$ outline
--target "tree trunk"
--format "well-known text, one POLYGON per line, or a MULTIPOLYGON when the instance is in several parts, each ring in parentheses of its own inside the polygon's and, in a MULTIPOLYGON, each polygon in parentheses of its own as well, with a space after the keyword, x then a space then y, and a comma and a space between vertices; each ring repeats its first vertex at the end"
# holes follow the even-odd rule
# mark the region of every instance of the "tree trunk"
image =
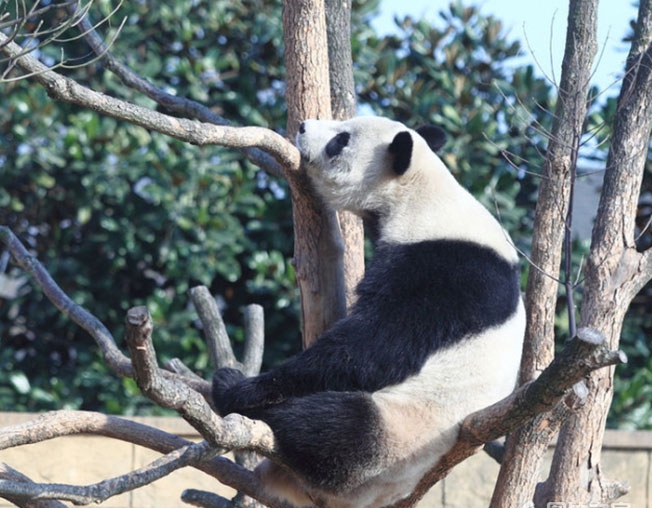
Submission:
MULTIPOLYGON (((641 0, 635 34, 627 63, 627 69, 619 97, 612 138, 606 167, 604 186, 593 231, 591 250, 585 272, 585 286, 581 312, 582 326, 591 326, 604 333, 611 347, 617 347, 625 313, 633 298, 652 276, 651 252, 637 253, 635 242, 635 219, 638 201, 649 144, 652 112, 652 0, 641 0)), ((587 402, 563 424, 544 501, 561 500, 566 502, 595 503, 607 503, 623 494, 621 483, 606 481, 600 470, 600 454, 606 418, 613 394, 613 378, 614 368, 594 372, 587 381, 590 390, 587 402)))
MULTIPOLYGON (((326 11, 329 61, 329 71, 331 98, 331 107, 334 120, 344 120, 355 116, 356 112, 355 88, 353 75, 350 22, 351 18, 351 2, 344 0, 326 0, 326 11)), ((355 301, 355 287, 364 274, 364 234, 362 220, 352 213, 343 211, 338 213, 339 224, 344 245, 344 254, 343 265, 347 309, 355 301)))
MULTIPOLYGON (((525 338, 520 378, 521 383, 535 379, 552 360, 554 353, 554 325, 558 288, 559 270, 575 164, 587 108, 587 96, 593 59, 596 52, 596 18, 597 0, 571 0, 569 7, 568 27, 558 100, 555 110, 554 122, 543 168, 534 224, 531 253, 531 264, 527 283, 525 301, 528 318, 528 327, 525 338)), ((559 424, 559 417, 544 414, 509 437, 506 446, 506 453, 491 503, 492 508, 520 508, 533 498, 542 457, 559 424)))
MULTIPOLYGON (((301 297, 302 339, 304 347, 308 346, 335 321, 345 315, 345 298, 343 256, 343 245, 336 214, 324 208, 314 192, 304 171, 287 173, 292 196, 294 225, 294 263, 301 297)), ((302 120, 310 118, 327 119, 331 117, 327 36, 324 0, 285 0, 283 12, 284 37, 286 49, 286 99, 288 107, 287 135, 293 139, 302 120)))

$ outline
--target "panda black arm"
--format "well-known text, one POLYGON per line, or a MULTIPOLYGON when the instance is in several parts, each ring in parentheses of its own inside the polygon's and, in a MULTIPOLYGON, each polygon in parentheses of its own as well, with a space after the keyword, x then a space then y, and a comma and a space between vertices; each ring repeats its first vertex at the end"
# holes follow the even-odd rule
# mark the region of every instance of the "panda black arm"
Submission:
POLYGON ((365 386, 364 380, 368 378, 369 370, 374 368, 361 354, 361 340, 369 333, 362 330, 358 319, 353 315, 341 320, 330 330, 320 337, 314 345, 275 368, 256 377, 246 378, 238 371, 226 368, 217 370, 213 377, 213 398, 219 413, 225 415, 234 412, 253 417, 256 409, 280 403, 289 398, 327 390, 334 391, 371 391, 369 386, 365 386))

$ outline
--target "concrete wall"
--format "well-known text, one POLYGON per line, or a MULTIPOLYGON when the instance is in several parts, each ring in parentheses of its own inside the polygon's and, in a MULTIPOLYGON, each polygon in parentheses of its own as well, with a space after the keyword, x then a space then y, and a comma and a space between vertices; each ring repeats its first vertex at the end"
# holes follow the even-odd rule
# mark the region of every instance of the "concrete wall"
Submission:
MULTIPOLYGON (((41 443, 0 451, 0 462, 4 462, 38 482, 65 483, 83 485, 120 475, 147 464, 159 456, 155 452, 123 442, 101 437, 85 436, 74 436, 55 439, 41 443)), ((601 504, 598 508, 652 508, 652 432, 632 432, 608 431, 605 438, 602 460, 603 469, 610 478, 626 480, 631 487, 630 493, 611 506, 601 504)), ((446 479, 434 487, 420 504, 420 508, 487 508, 499 466, 484 453, 480 453, 458 466, 446 479)), ((202 472, 187 467, 146 487, 110 499, 101 505, 106 508, 169 508, 187 506, 179 500, 181 492, 189 487, 216 492, 228 497, 233 493, 202 472)), ((190 426, 179 418, 136 418, 141 422, 195 441, 199 437, 190 426)), ((35 416, 15 413, 0 413, 0 427, 24 421, 35 416)), ((560 502, 551 508, 572 508, 560 502)), ((13 506, 0 498, 0 507, 13 506)))

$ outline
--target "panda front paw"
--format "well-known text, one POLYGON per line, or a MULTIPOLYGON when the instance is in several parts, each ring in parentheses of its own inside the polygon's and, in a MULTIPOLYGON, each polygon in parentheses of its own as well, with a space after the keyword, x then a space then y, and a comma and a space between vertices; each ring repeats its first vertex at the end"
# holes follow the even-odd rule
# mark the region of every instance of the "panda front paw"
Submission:
POLYGON ((215 405, 219 414, 225 416, 231 413, 235 413, 254 418, 258 417, 261 409, 281 402, 286 399, 278 388, 274 378, 264 374, 256 377, 246 378, 240 371, 229 368, 222 368, 215 371, 213 377, 212 394, 215 405))
POLYGON ((223 416, 232 412, 231 408, 232 396, 231 389, 241 382, 246 379, 243 373, 237 369, 229 368, 220 368, 214 372, 212 380, 212 397, 219 414, 223 416))
POLYGON ((227 367, 216 369, 213 375, 212 384, 213 394, 218 393, 222 393, 245 379, 245 375, 240 370, 227 367))

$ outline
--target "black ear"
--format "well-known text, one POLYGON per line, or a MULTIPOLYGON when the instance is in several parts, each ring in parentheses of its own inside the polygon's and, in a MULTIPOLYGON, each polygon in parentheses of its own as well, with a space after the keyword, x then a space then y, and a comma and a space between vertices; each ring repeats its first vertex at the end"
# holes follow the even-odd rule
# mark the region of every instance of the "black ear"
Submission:
POLYGON ((437 153, 440 148, 445 144, 446 140, 446 134, 444 130, 437 126, 431 125, 427 125, 419 127, 415 131, 424 138, 429 146, 433 152, 437 153))
POLYGON ((401 175, 405 173, 410 165, 413 146, 413 142, 411 134, 407 131, 402 131, 397 134, 388 148, 388 150, 394 157, 393 169, 397 175, 401 175))

